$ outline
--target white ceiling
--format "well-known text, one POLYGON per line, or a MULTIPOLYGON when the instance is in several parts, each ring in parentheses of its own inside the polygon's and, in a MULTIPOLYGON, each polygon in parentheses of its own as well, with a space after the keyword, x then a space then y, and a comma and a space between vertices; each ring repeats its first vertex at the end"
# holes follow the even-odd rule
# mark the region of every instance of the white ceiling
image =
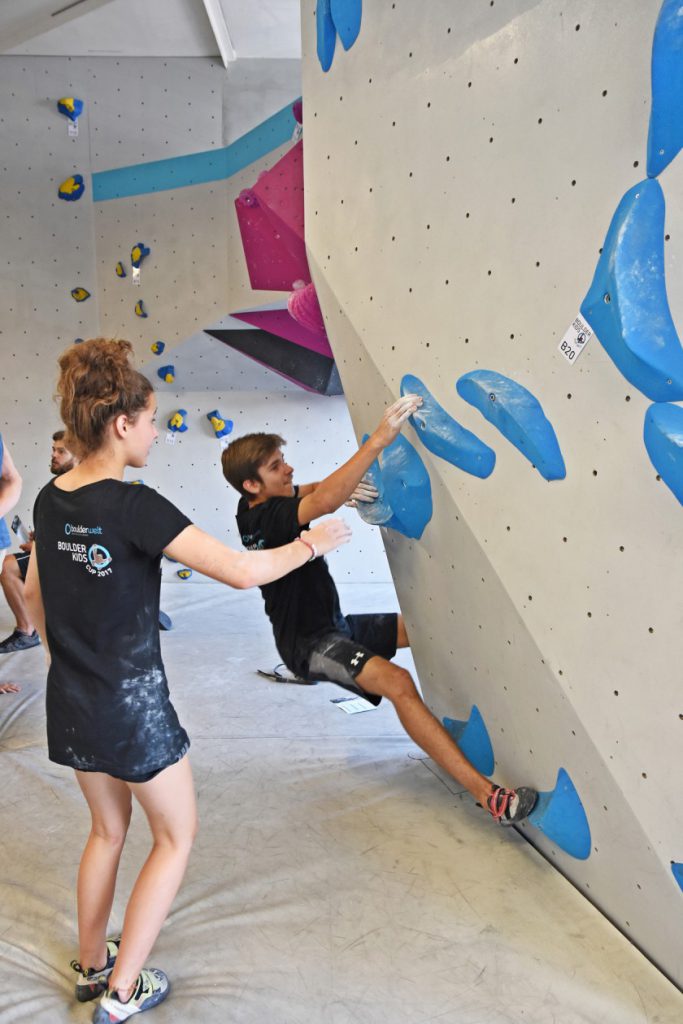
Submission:
POLYGON ((48 56, 222 56, 225 63, 236 58, 301 58, 299 0, 19 0, 0 0, 0 53, 48 56))

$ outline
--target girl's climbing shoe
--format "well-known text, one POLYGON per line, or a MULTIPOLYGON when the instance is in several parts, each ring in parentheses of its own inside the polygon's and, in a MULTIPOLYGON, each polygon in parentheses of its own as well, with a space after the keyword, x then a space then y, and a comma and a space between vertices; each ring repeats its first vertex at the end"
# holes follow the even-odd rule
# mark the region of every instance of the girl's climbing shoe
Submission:
POLYGON ((157 968, 143 968, 135 984, 132 994, 128 1000, 123 1003, 118 997, 118 993, 109 991, 105 992, 95 1010, 92 1018, 93 1024, 116 1024, 127 1019, 133 1015, 149 1010, 161 1003, 168 996, 170 989, 170 983, 165 973, 157 968))
POLYGON ((84 971, 80 964, 75 960, 70 961, 70 967, 79 974, 75 988, 75 994, 78 1001, 83 1002, 91 1000, 102 994, 106 989, 108 979, 113 969, 117 956, 120 939, 107 939, 107 959, 104 967, 100 969, 89 968, 84 971))
POLYGON ((487 807, 492 816, 502 825, 507 826, 520 823, 531 813, 538 799, 538 794, 536 790, 526 787, 521 787, 515 790, 501 787, 494 784, 487 800, 487 807))

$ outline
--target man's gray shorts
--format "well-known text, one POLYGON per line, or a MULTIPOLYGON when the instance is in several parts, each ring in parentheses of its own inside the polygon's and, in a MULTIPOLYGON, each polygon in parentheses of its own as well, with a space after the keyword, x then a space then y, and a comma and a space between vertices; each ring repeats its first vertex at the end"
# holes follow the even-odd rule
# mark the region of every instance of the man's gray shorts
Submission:
POLYGON ((362 696, 376 707, 381 701, 382 697, 365 691, 356 679, 369 659, 378 655, 390 661, 396 653, 397 643, 398 617, 396 613, 380 613, 376 614, 349 615, 345 617, 350 630, 350 635, 338 631, 327 633, 315 639, 308 653, 308 669, 304 677, 310 681, 329 681, 362 696))

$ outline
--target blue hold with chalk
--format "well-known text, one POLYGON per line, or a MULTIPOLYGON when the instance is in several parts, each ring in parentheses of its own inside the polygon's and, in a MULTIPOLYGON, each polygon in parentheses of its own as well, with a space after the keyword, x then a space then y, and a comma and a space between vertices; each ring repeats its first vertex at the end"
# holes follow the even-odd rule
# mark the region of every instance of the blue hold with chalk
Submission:
POLYGON ((480 411, 532 464, 546 480, 563 479, 566 475, 565 465, 556 435, 539 402, 531 392, 513 380, 494 371, 486 370, 477 370, 464 375, 458 381, 456 387, 460 396, 480 411))
MULTIPOLYGON (((359 503, 358 510, 362 519, 366 522, 391 528, 413 539, 419 539, 432 516, 432 502, 430 478, 423 461, 412 444, 399 434, 395 441, 383 451, 381 466, 376 459, 366 474, 368 480, 379 491, 379 497, 373 503, 359 503)), ((364 435, 363 444, 369 436, 364 435)))
POLYGON ((651 85, 652 99, 647 148, 647 175, 655 178, 677 155, 683 145, 683 62, 681 58, 683 47, 683 7, 679 0, 664 0, 658 17, 653 41, 651 67, 651 85))
POLYGON ((680 503, 683 504, 683 408, 669 403, 651 404, 646 413, 644 427, 644 443, 653 466, 680 503))
POLYGON ((494 469, 496 457, 495 452, 475 435, 460 424, 443 409, 420 379, 412 375, 404 375, 400 387, 401 395, 418 394, 423 400, 422 405, 410 418, 410 422, 425 447, 434 454, 469 474, 482 478, 488 477, 494 469))
POLYGON ((627 192, 622 198, 612 219, 590 288, 581 306, 580 312, 593 329, 603 347, 624 377, 654 402, 680 401, 683 397, 683 352, 669 308, 665 279, 664 251, 665 201, 661 187, 656 180, 644 180, 627 192))
POLYGON ((488 777, 493 774, 495 766, 494 753, 490 737, 482 716, 477 706, 473 705, 468 720, 460 720, 443 717, 443 726, 456 743, 461 751, 481 774, 488 777))

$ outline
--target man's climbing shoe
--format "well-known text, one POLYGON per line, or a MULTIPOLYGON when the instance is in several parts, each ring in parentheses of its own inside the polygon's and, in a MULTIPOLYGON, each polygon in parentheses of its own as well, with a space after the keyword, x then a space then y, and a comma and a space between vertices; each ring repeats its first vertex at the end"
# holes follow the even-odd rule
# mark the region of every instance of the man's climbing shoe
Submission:
POLYGON ((165 973, 157 968, 143 968, 135 984, 132 994, 128 1000, 123 1003, 118 997, 118 993, 106 991, 94 1011, 92 1019, 93 1024, 114 1024, 118 1022, 127 1020, 130 1016, 151 1009, 160 1003, 168 996, 170 989, 170 983, 165 973))
POLYGON ((502 825, 507 826, 520 823, 531 813, 538 799, 538 794, 536 790, 526 787, 521 787, 515 790, 493 785, 487 801, 487 807, 492 816, 502 825))
POLYGON ((108 979, 113 969, 118 951, 120 939, 107 939, 107 960, 105 965, 102 969, 89 968, 84 971, 80 964, 75 960, 71 960, 70 967, 79 974, 75 988, 75 994, 78 1001, 83 1002, 91 1000, 102 994, 106 989, 108 979))

